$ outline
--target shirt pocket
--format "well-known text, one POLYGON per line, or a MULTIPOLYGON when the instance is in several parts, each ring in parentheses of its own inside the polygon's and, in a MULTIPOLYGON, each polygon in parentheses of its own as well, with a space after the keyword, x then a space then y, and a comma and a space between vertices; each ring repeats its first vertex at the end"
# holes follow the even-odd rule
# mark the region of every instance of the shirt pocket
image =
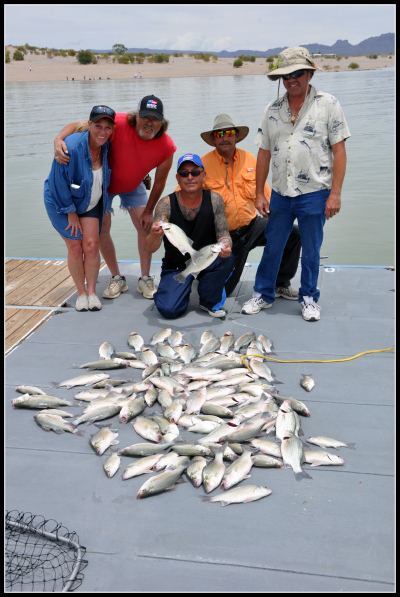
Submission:
POLYGON ((247 171, 242 174, 243 185, 246 197, 252 199, 256 199, 256 176, 255 171, 247 171))
POLYGON ((85 194, 85 185, 83 180, 79 179, 74 179, 70 181, 70 188, 71 196, 73 197, 80 198, 84 198, 85 194))
POLYGON ((225 184, 226 184, 224 179, 222 178, 216 178, 211 180, 209 179, 206 180, 206 187, 211 191, 215 192, 219 194, 223 197, 223 191, 225 184))

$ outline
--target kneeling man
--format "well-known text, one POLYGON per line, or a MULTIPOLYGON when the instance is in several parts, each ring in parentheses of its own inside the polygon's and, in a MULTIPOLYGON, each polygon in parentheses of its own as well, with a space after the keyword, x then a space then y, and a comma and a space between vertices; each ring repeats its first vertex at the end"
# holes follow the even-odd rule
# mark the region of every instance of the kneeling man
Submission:
MULTIPOLYGON (((224 317, 226 313, 223 308, 226 298, 225 283, 233 271, 234 259, 231 253, 232 241, 229 233, 223 198, 217 193, 202 189, 206 176, 203 164, 199 156, 194 154, 186 154, 179 159, 176 177, 181 189, 161 199, 157 205, 154 216, 154 222, 146 241, 148 252, 155 253, 164 239, 165 255, 162 261, 162 269, 159 287, 153 298, 156 306, 164 318, 175 318, 180 316, 187 310, 194 276, 189 273, 182 284, 176 279, 177 275, 184 270, 190 257, 189 253, 183 254, 164 235, 164 231, 160 223, 169 222, 179 227, 193 243, 192 248, 197 251, 207 246, 220 242, 222 247, 215 260, 197 274, 200 308, 206 311, 213 317, 224 317)), ((195 273, 199 269, 193 268, 195 273)), ((200 261, 196 264, 199 268, 200 261)))

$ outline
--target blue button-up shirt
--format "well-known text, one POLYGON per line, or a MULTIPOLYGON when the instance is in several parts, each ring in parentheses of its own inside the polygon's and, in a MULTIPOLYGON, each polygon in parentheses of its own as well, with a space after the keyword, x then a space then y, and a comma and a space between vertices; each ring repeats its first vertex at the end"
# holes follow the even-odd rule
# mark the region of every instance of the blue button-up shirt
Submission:
MULTIPOLYGON (((90 202, 93 182, 92 160, 88 146, 89 130, 84 133, 74 133, 65 139, 70 160, 67 165, 58 164, 54 158, 50 173, 44 184, 44 194, 45 200, 53 203, 58 214, 67 214, 73 212, 80 214, 86 212, 90 202)), ((107 157, 109 142, 107 141, 103 146, 103 197, 107 198, 107 191, 110 181, 111 171, 108 166, 107 157)), ((107 200, 103 200, 103 208, 105 212, 107 200)))

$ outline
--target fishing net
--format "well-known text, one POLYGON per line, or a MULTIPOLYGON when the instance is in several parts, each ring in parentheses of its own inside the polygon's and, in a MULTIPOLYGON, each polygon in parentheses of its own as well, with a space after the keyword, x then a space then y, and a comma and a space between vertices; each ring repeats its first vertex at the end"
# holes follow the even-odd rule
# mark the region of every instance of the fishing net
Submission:
POLYGON ((83 578, 82 570, 87 566, 88 561, 83 559, 86 548, 79 544, 79 538, 75 532, 70 532, 59 523, 53 520, 47 520, 41 516, 15 511, 6 512, 5 523, 6 530, 5 553, 6 567, 5 582, 6 591, 63 592, 72 592, 82 584, 83 578))

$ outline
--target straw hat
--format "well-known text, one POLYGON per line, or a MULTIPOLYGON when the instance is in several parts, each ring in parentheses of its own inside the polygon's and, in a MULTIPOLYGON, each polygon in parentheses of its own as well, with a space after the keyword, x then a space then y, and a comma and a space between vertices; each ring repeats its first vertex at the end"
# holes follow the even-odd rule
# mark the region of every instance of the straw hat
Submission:
POLYGON ((315 71, 316 69, 323 70, 315 65, 309 52, 305 47, 294 47, 292 48, 288 48, 282 51, 278 56, 278 60, 270 74, 267 75, 270 80, 275 81, 279 79, 282 75, 291 73, 297 70, 306 69, 315 71))
POLYGON ((226 114, 220 114, 215 117, 213 128, 212 130, 201 133, 202 139, 208 144, 215 147, 213 140, 212 133, 215 131, 234 128, 238 130, 238 134, 237 143, 243 140, 247 136, 249 132, 249 128, 246 126, 236 126, 233 122, 232 118, 226 114))

